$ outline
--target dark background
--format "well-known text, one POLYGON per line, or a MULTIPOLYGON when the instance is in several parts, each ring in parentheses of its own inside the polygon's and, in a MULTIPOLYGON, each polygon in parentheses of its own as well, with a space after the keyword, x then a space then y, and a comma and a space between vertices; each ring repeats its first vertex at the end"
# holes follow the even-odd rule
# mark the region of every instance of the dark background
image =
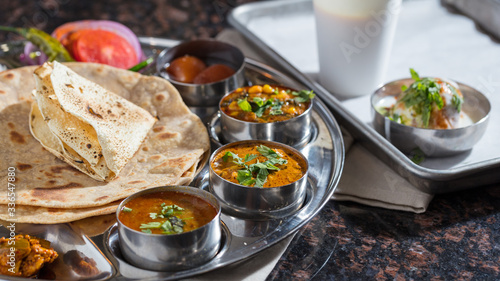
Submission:
MULTIPOLYGON (((330 201, 315 218, 299 231, 267 280, 500 280, 500 183, 495 185, 435 196, 425 213, 421 214, 394 211, 364 206, 359 204, 330 201)), ((0 24, 18 27, 35 27, 50 33, 61 24, 71 21, 86 19, 114 20, 123 23, 139 36, 151 36, 182 40, 213 37, 229 25, 226 20, 227 13, 236 6, 255 1, 251 0, 222 1, 196 0, 165 1, 155 0, 118 1, 46 0, 27 1, 0 0, 0 24)), ((0 32, 0 42, 20 38, 11 33, 0 32)))
MULTIPOLYGON (((226 19, 227 14, 232 8, 245 3, 257 1, 255 0, 162 0, 110 0, 102 1, 60 0, 16 1, 0 0, 0 24, 18 27, 34 27, 45 31, 50 34, 54 29, 66 22, 87 19, 93 19, 117 21, 127 26, 138 36, 151 36, 182 40, 188 39, 213 37, 228 25, 226 19)), ((9 39, 18 38, 13 33, 0 32, 0 42, 9 39)))

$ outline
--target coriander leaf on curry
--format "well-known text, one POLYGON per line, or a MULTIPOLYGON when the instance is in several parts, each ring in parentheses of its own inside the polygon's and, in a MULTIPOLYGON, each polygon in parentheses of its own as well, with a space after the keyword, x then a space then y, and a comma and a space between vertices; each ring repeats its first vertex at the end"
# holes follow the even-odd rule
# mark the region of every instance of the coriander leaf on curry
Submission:
POLYGON ((218 152, 211 164, 213 171, 223 178, 231 182, 247 186, 263 188, 283 186, 294 182, 300 179, 305 173, 307 164, 297 155, 280 147, 269 147, 261 144, 251 143, 243 143, 223 150, 218 152))
POLYGON ((303 90, 297 91, 281 86, 273 86, 267 84, 263 85, 256 85, 239 88, 221 100, 221 110, 229 116, 243 121, 259 123, 267 123, 284 121, 298 116, 304 113, 311 105, 311 101, 315 96, 314 91, 303 90))
POLYGON ((201 198, 186 193, 171 191, 162 191, 164 192, 151 193, 132 199, 124 206, 119 214, 119 220, 125 225, 137 231, 152 234, 167 234, 165 235, 184 233, 198 228, 210 222, 217 215, 217 210, 210 204, 201 198))
POLYGON ((449 129, 462 127, 470 123, 463 112, 461 111, 464 98, 457 85, 453 82, 437 78, 427 77, 421 78, 414 69, 410 69, 410 74, 414 81, 410 86, 403 85, 400 93, 390 107, 385 106, 377 109, 380 113, 385 115, 390 119, 401 124, 420 128, 439 129, 449 129))

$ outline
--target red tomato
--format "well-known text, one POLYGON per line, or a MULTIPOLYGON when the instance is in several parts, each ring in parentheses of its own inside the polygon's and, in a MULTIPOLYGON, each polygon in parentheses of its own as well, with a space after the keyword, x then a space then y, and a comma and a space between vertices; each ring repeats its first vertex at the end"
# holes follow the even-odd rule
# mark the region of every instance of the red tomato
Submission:
POLYGON ((95 29, 81 29, 70 34, 67 41, 63 43, 72 54, 75 60, 83 62, 93 62, 111 65, 115 67, 127 69, 137 64, 138 58, 134 49, 126 39, 110 31, 95 29))

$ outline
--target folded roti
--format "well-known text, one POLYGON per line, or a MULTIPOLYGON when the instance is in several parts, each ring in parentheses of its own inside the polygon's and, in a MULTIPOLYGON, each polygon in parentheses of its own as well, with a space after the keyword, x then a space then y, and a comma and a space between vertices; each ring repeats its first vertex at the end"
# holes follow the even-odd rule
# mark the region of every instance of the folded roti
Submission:
POLYGON ((15 169, 15 201, 17 213, 13 216, 8 212, 9 192, 8 188, 0 189, 0 219, 11 221, 47 224, 72 221, 92 216, 114 212, 117 206, 116 202, 138 191, 153 187, 165 185, 188 185, 208 160, 210 149, 209 137, 204 124, 183 102, 177 90, 165 79, 145 75, 94 63, 66 63, 65 65, 78 74, 144 109, 158 120, 149 131, 141 146, 123 168, 117 177, 109 181, 99 181, 81 172, 49 151, 50 147, 57 149, 61 147, 42 145, 29 130, 42 131, 34 133, 45 141, 56 142, 50 131, 40 126, 30 127, 30 113, 34 116, 32 124, 43 121, 33 105, 32 91, 36 86, 33 74, 36 67, 26 67, 0 72, 0 156, 0 181, 8 183, 10 170, 15 169))
POLYGON ((37 90, 33 92, 36 101, 32 106, 30 124, 32 134, 46 149, 74 167, 95 179, 103 181, 108 181, 115 178, 140 147, 156 120, 150 113, 129 101, 107 90, 103 87, 82 77, 64 65, 56 62, 45 64, 34 71, 37 90))

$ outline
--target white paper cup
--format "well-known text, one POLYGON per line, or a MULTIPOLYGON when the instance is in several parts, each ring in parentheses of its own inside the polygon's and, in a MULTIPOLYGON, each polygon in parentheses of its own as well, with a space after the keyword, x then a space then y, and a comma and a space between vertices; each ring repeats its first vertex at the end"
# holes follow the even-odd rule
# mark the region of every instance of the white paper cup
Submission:
POLYGON ((401 0, 313 0, 317 34, 320 72, 319 81, 324 87, 336 96, 342 99, 371 94, 376 89, 383 83, 389 59, 398 17, 401 7, 401 0))

